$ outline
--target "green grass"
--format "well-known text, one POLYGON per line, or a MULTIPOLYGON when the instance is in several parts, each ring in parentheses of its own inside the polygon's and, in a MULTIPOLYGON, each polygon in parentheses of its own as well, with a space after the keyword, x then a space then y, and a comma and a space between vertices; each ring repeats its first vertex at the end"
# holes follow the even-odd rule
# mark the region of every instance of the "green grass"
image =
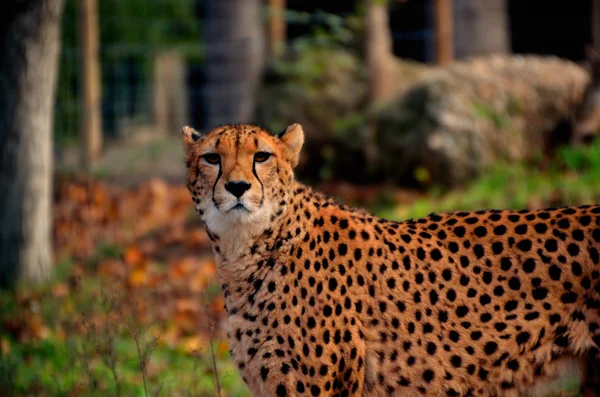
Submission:
MULTIPOLYGON (((12 291, 0 291, 0 388, 6 396, 144 396, 179 396, 192 397, 217 396, 216 378, 224 396, 239 397, 249 396, 249 392, 229 356, 226 342, 216 337, 210 344, 202 339, 198 349, 184 343, 185 337, 178 343, 168 343, 161 338, 165 330, 175 324, 139 321, 128 312, 135 304, 124 299, 119 305, 118 293, 106 289, 111 283, 97 276, 86 276, 81 279, 79 287, 64 295, 56 294, 56 285, 67 285, 63 265, 57 268, 57 276, 45 285, 35 288, 24 286, 12 291), (143 372, 139 362, 147 362, 143 372), (217 376, 213 370, 216 363, 217 376)), ((185 335, 186 339, 197 335, 185 335)))
POLYGON ((553 160, 542 169, 541 162, 506 164, 498 164, 476 180, 464 188, 444 194, 432 190, 427 195, 408 206, 396 207, 385 206, 378 209, 377 214, 388 219, 399 220, 422 217, 434 212, 438 213, 451 211, 487 209, 491 208, 502 209, 517 209, 589 204, 600 203, 600 140, 596 140, 594 144, 586 147, 561 149, 553 160))
MULTIPOLYGON (((87 349, 83 346, 90 342, 81 337, 71 337, 64 341, 52 338, 33 344, 10 343, 10 354, 0 359, 0 370, 4 374, 14 373, 12 380, 14 395, 63 396, 78 390, 89 396, 117 396, 116 384, 105 358, 95 352, 89 361, 85 360, 82 352, 87 349)), ((217 396, 210 354, 206 352, 195 357, 189 354, 162 345, 153 351, 149 366, 149 371, 157 371, 147 377, 148 396, 153 395, 160 389, 159 395, 184 396, 217 396)), ((115 342, 116 353, 119 358, 116 368, 118 375, 120 396, 145 396, 144 386, 134 341, 119 337, 115 342)), ((219 377, 221 388, 226 391, 227 396, 248 396, 245 386, 227 355, 218 357, 219 377)), ((8 386, 0 383, 4 391, 8 386)))

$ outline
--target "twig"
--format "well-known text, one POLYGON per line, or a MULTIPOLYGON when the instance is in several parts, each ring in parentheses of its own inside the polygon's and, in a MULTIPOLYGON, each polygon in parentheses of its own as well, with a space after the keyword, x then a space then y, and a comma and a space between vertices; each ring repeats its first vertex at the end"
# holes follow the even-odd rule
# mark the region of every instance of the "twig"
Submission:
MULTIPOLYGON (((215 335, 215 322, 210 314, 208 302, 208 297, 204 289, 205 304, 204 304, 207 316, 209 320, 209 341, 211 356, 212 363, 214 374, 215 386, 219 397, 221 396, 221 387, 219 379, 219 374, 218 370, 216 353, 213 344, 213 339, 215 335)), ((222 341, 220 341, 217 348, 221 345, 222 341)))
POLYGON ((193 395, 194 397, 198 397, 199 396, 198 391, 198 380, 197 376, 198 368, 199 354, 198 350, 194 349, 192 352, 192 354, 194 358, 193 362, 194 362, 193 374, 194 374, 193 382, 194 386, 194 391, 193 395))
POLYGON ((147 387, 146 382, 146 369, 145 360, 143 356, 140 348, 139 335, 139 329, 136 329, 132 334, 136 347, 138 355, 139 363, 142 374, 144 389, 144 391, 145 397, 148 397, 147 387))
POLYGON ((115 334, 112 329, 112 325, 110 321, 110 314, 114 306, 109 298, 102 288, 102 293, 105 315, 105 335, 107 352, 106 363, 110 370, 114 381, 116 396, 120 397, 120 385, 116 367, 117 365, 116 354, 114 344, 115 334))
POLYGON ((164 380, 160 385, 159 387, 153 395, 153 397, 158 397, 164 386, 164 380))
MULTIPOLYGON (((215 375, 215 380, 218 396, 221 396, 221 389, 219 379, 219 374, 217 366, 215 350, 213 346, 212 340, 212 336, 210 343, 209 341, 210 346, 212 363, 213 364, 213 368, 215 375)), ((221 341, 220 340, 218 347, 217 345, 217 350, 220 345, 221 345, 221 341)))

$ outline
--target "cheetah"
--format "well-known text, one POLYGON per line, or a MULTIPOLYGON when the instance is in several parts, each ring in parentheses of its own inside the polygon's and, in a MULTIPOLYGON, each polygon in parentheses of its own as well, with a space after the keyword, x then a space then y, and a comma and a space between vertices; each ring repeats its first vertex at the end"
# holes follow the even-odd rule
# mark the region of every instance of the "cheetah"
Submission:
POLYGON ((599 396, 600 380, 600 206, 561 207, 538 210, 489 210, 432 214, 424 218, 397 222, 381 219, 362 210, 347 206, 298 182, 294 177, 305 135, 300 124, 292 124, 277 136, 254 124, 223 125, 202 134, 187 126, 181 129, 187 168, 186 185, 210 239, 225 300, 229 352, 253 396, 516 396, 543 395, 538 385, 546 385, 566 369, 583 376, 581 391, 584 396, 599 396))

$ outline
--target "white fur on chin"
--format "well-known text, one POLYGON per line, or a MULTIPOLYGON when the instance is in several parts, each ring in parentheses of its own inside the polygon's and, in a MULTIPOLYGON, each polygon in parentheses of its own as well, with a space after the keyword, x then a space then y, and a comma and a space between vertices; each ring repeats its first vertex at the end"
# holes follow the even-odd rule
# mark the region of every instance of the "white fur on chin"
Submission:
POLYGON ((225 259, 229 261, 237 259, 243 254, 244 249, 252 245, 254 240, 269 227, 272 210, 271 206, 266 203, 262 207, 258 207, 248 210, 234 210, 223 212, 218 209, 212 204, 204 212, 203 219, 209 230, 219 236, 219 243, 221 246, 221 252, 227 254, 225 259))

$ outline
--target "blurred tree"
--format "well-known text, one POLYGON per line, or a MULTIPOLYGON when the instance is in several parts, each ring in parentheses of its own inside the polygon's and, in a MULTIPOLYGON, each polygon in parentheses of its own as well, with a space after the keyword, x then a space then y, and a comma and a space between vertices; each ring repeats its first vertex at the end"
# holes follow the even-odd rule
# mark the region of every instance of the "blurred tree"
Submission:
POLYGON ((81 57, 80 56, 82 83, 82 111, 80 117, 80 128, 81 146, 80 153, 82 166, 87 172, 91 172, 101 157, 102 143, 101 100, 101 87, 99 53, 99 40, 98 7, 97 0, 82 0, 79 2, 80 16, 79 35, 80 39, 81 57))
MULTIPOLYGON (((368 106, 373 109, 390 100, 397 94, 397 66, 393 49, 392 33, 390 28, 388 4, 387 0, 365 0, 364 43, 364 55, 366 59, 368 82, 368 106)), ((375 123, 369 116, 365 123, 363 133, 365 137, 365 142, 363 150, 369 171, 373 170, 378 153, 378 149, 375 140, 375 123)))
POLYGON ((283 52, 285 48, 286 34, 286 21, 285 17, 286 5, 286 0, 268 0, 269 7, 268 28, 268 52, 270 57, 279 57, 283 52))
POLYGON ((453 0, 435 0, 435 23, 436 45, 436 61, 439 65, 444 66, 450 64, 454 57, 454 51, 453 8, 453 0))
MULTIPOLYGON (((164 50, 176 50, 186 57, 188 63, 201 61, 202 45, 200 24, 195 11, 197 0, 100 0, 98 4, 98 9, 101 80, 101 93, 103 108, 102 130, 105 135, 116 135, 119 118, 125 116, 135 117, 141 113, 150 113, 152 106, 152 96, 148 94, 148 87, 152 85, 154 53, 164 50)), ((79 58, 78 30, 80 20, 79 16, 81 0, 65 0, 62 31, 63 50, 60 59, 60 69, 55 126, 56 137, 59 143, 72 142, 78 135, 79 128, 76 122, 81 112, 78 103, 83 86, 81 70, 78 66, 79 58)))
POLYGON ((391 32, 389 21, 387 1, 383 0, 364 0, 366 4, 365 26, 364 41, 366 61, 369 79, 369 100, 371 104, 375 105, 383 101, 390 99, 396 94, 396 89, 397 69, 393 52, 393 48, 391 32))
POLYGON ((262 1, 257 0, 204 0, 205 14, 204 34, 206 83, 205 89, 206 117, 206 127, 210 128, 220 124, 229 123, 248 122, 252 120, 255 109, 257 91, 265 62, 264 51, 264 35, 261 26, 260 13, 262 1))
POLYGON ((510 41, 508 25, 508 18, 506 0, 489 0, 485 1, 477 0, 455 0, 455 18, 454 22, 455 32, 455 55, 457 59, 493 53, 506 53, 510 51, 510 41))
POLYGON ((39 281, 48 276, 52 265, 51 227, 52 153, 52 128, 60 37, 60 23, 64 0, 16 0, 4 4, 4 10, 0 15, 0 93, 0 213, 0 285, 7 286, 18 280, 39 281))
POLYGON ((600 48, 600 0, 593 0, 592 5, 592 16, 591 20, 592 26, 592 45, 597 48, 600 48))

